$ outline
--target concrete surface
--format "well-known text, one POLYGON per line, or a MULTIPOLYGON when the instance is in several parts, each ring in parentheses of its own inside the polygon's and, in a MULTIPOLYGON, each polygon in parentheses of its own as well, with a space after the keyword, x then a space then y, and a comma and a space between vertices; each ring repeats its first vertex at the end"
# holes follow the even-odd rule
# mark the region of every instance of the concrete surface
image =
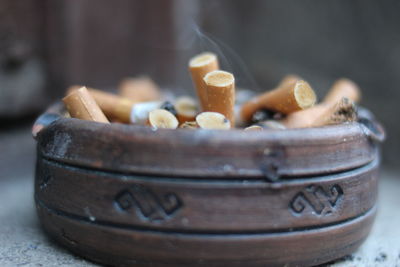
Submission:
MULTIPOLYGON (((35 212, 33 202, 33 174, 35 150, 35 145, 26 127, 0 132, 0 259, 0 267, 25 266, 98 266, 73 255, 47 238, 41 230, 35 212)), ((400 178, 392 171, 384 171, 382 175, 379 213, 371 234, 367 240, 357 252, 338 261, 323 266, 346 267, 379 267, 386 266, 391 267, 400 266, 400 198, 398 194, 400 187, 400 178)))

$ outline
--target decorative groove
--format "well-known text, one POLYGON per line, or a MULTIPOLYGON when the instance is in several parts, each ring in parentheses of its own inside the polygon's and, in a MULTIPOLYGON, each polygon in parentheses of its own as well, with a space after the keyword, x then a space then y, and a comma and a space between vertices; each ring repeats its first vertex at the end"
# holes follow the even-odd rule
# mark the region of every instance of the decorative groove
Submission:
POLYGON ((174 193, 168 193, 164 195, 160 196, 156 194, 148 188, 142 185, 134 185, 129 188, 118 193, 115 198, 115 202, 121 210, 128 211, 135 210, 137 216, 145 220, 148 220, 154 222, 161 222, 170 218, 183 206, 182 200, 174 193))
POLYGON ((337 184, 331 186, 328 190, 325 189, 321 186, 311 185, 307 187, 303 190, 295 195, 289 204, 289 209, 297 215, 301 215, 306 211, 307 207, 311 209, 312 213, 318 216, 325 216, 331 214, 336 211, 339 204, 342 200, 344 196, 343 189, 337 184))

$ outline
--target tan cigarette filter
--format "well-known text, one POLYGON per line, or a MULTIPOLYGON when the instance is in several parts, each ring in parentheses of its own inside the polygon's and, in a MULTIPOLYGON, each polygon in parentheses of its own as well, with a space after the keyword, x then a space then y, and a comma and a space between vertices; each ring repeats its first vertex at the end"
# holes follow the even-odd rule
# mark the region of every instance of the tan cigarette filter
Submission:
POLYGON ((159 88, 156 83, 155 83, 148 77, 138 77, 136 78, 127 78, 122 80, 118 88, 119 95, 130 100, 135 103, 140 102, 156 101, 161 99, 161 93, 159 88))
POLYGON ((189 69, 196 92, 199 99, 201 110, 204 111, 206 110, 207 100, 206 89, 205 84, 203 79, 208 72, 214 71, 219 69, 219 64, 217 56, 213 53, 208 52, 204 52, 192 58, 189 62, 189 69))
POLYGON ((94 99, 85 87, 81 87, 80 89, 76 89, 62 99, 71 117, 80 119, 93 121, 105 123, 110 123, 94 99))
POLYGON ((149 123, 152 127, 157 128, 163 128, 176 129, 179 125, 178 121, 174 115, 170 112, 166 110, 162 109, 158 109, 151 111, 149 114, 149 123))
POLYGON ((180 124, 181 124, 188 121, 194 121, 196 116, 198 112, 198 107, 196 102, 193 98, 186 96, 182 96, 177 99, 174 104, 175 109, 177 113, 177 118, 180 124))
POLYGON ((299 80, 293 83, 285 82, 284 85, 273 90, 258 96, 247 102, 242 106, 241 113, 242 118, 246 121, 250 120, 252 115, 258 110, 264 108, 268 109, 285 114, 288 114, 299 110, 306 109, 311 107, 315 104, 316 100, 316 94, 308 83, 303 80, 299 80))
POLYGON ((357 114, 355 105, 353 101, 347 98, 343 98, 336 103, 330 104, 320 104, 308 109, 292 113, 285 118, 282 122, 287 128, 295 128, 316 127, 355 121, 357 118, 357 114))
POLYGON ((89 88, 89 91, 92 96, 108 118, 116 120, 123 123, 130 123, 130 118, 131 110, 133 106, 134 102, 126 98, 121 97, 113 94, 98 90, 89 88))
POLYGON ((235 123, 234 104, 235 106, 235 81, 234 77, 231 73, 224 71, 217 70, 210 72, 204 77, 204 81, 206 85, 207 103, 205 109, 206 111, 217 112, 223 114, 230 122, 232 127, 234 127, 235 123))
POLYGON ((196 116, 196 122, 199 127, 203 129, 219 129, 226 130, 231 128, 231 126, 230 122, 223 114, 216 112, 202 112, 196 116))
POLYGON ((334 83, 329 91, 323 100, 323 103, 327 104, 331 104, 339 102, 344 97, 349 99, 356 103, 360 102, 361 96, 361 92, 358 86, 352 81, 348 79, 344 78, 338 80, 334 83))

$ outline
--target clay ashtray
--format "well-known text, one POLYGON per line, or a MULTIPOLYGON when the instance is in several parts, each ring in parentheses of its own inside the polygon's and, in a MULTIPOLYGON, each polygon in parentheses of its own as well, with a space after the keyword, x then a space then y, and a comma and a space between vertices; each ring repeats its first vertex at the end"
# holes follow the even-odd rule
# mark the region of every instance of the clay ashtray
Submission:
POLYGON ((379 164, 379 144, 384 138, 383 130, 367 111, 362 113, 358 122, 318 128, 254 131, 233 130, 229 131, 211 130, 160 129, 155 131, 149 127, 118 124, 105 124, 62 117, 64 112, 61 104, 56 104, 40 117, 33 127, 38 150, 35 186, 35 198, 38 215, 46 232, 76 254, 99 263, 126 266, 304 266, 321 264, 346 255, 354 251, 367 237, 374 218, 379 164))

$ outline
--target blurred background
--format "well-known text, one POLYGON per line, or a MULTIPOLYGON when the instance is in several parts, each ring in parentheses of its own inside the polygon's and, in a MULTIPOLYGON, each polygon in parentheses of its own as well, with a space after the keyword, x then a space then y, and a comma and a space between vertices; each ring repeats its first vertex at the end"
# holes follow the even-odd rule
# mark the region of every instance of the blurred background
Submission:
MULTIPOLYGON (((234 73, 237 78, 239 86, 260 91, 273 88, 285 74, 297 74, 308 80, 321 98, 336 78, 347 77, 359 84, 363 93, 362 105, 372 110, 385 127, 388 137, 383 147, 383 163, 386 171, 395 174, 400 143, 400 126, 398 122, 400 91, 397 87, 400 81, 400 1, 392 0, 375 1, 371 0, 267 0, 111 0, 0 0, 0 186, 4 200, 15 197, 14 191, 23 192, 30 198, 36 145, 30 135, 30 128, 35 117, 54 101, 60 99, 69 85, 79 84, 111 90, 125 77, 147 74, 163 87, 172 88, 181 93, 194 94, 187 68, 189 58, 202 51, 209 50, 218 53, 225 69, 234 73)), ((0 205, 0 221, 6 208, 0 205)), ((10 233, 15 230, 10 222, 10 233)), ((17 222, 19 214, 13 214, 17 222)))
POLYGON ((111 4, 105 0, 45 0, 41 1, 29 0, 0 0, 0 120, 2 129, 15 124, 26 118, 33 118, 51 102, 61 97, 67 86, 77 83, 104 89, 115 88, 123 77, 147 74, 163 87, 174 88, 181 93, 194 93, 187 70, 187 60, 200 51, 209 50, 216 52, 221 56, 224 69, 235 72, 240 86, 256 90, 272 89, 284 75, 290 73, 298 74, 307 79, 321 97, 326 92, 336 78, 349 77, 359 84, 363 91, 363 104, 374 112, 387 129, 388 139, 384 146, 384 165, 396 168, 400 129, 397 116, 400 91, 397 87, 400 81, 400 16, 400 2, 393 0, 378 1, 344 0, 326 1, 306 0, 298 1, 278 0, 274 1, 190 0, 145 1, 117 0, 111 4))

